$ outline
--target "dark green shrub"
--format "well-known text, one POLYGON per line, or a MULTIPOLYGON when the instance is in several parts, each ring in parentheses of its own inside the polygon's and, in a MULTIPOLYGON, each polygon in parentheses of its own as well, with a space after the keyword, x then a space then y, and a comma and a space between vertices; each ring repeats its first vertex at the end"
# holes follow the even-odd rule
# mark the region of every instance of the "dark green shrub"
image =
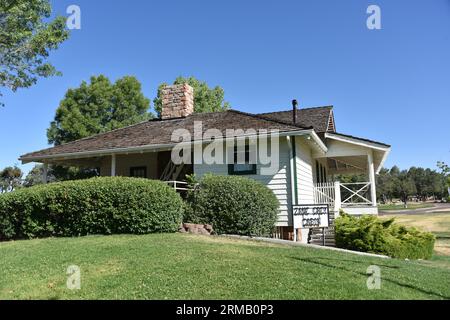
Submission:
POLYGON ((242 177, 234 176, 219 176, 207 175, 200 182, 194 191, 190 192, 187 200, 188 204, 185 216, 185 222, 208 224, 212 224, 215 231, 220 234, 233 234, 257 236, 267 236, 271 234, 277 220, 279 203, 272 191, 262 184, 254 180, 242 177))
POLYGON ((36 237, 79 236, 93 234, 141 234, 177 231, 182 219, 183 203, 179 195, 171 188, 162 182, 153 180, 117 177, 105 177, 86 180, 72 181, 42 185, 26 189, 22 189, 0 196, 0 240, 36 238, 36 237))
POLYGON ((387 255, 394 258, 411 259, 428 259, 432 257, 435 242, 435 238, 431 233, 423 232, 411 227, 406 227, 395 223, 394 219, 383 220, 375 216, 367 215, 359 217, 354 217, 346 214, 342 214, 335 222, 336 234, 336 245, 341 248, 358 251, 375 253, 387 255))

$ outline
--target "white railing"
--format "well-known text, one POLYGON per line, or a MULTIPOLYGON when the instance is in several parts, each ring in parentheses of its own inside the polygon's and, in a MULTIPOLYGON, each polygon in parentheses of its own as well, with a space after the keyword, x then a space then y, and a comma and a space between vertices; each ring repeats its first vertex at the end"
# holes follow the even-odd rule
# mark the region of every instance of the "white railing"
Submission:
POLYGON ((187 191, 192 189, 190 187, 189 189, 189 185, 187 182, 179 181, 163 181, 166 183, 170 186, 174 188, 176 192, 183 191, 187 191))
POLYGON ((372 205, 373 202, 369 199, 370 195, 371 182, 359 182, 357 183, 344 183, 340 184, 340 191, 342 199, 341 203, 343 207, 362 205, 372 205))
POLYGON ((320 204, 329 204, 330 206, 334 206, 336 198, 335 182, 329 182, 327 183, 319 183, 315 185, 314 190, 314 199, 315 203, 320 204))
POLYGON ((326 183, 319 183, 314 185, 314 200, 316 204, 328 204, 336 211, 344 207, 361 206, 373 205, 370 194, 371 184, 370 182, 347 183, 333 182, 328 182, 326 183))

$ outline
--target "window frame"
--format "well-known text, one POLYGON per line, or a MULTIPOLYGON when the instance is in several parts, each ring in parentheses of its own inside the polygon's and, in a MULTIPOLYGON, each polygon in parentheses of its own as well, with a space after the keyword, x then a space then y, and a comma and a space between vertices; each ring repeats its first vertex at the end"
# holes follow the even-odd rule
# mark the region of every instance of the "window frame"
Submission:
POLYGON ((137 178, 147 178, 147 166, 137 166, 133 167, 130 167, 130 177, 137 178), (133 171, 143 170, 144 172, 144 176, 137 176, 133 175, 133 171))
POLYGON ((231 175, 239 176, 248 175, 256 175, 257 173, 257 164, 250 164, 250 146, 246 144, 245 149, 245 160, 246 164, 251 166, 251 169, 247 170, 236 170, 236 165, 242 165, 237 163, 237 157, 238 147, 236 146, 234 147, 233 154, 233 164, 228 164, 228 174, 231 175))

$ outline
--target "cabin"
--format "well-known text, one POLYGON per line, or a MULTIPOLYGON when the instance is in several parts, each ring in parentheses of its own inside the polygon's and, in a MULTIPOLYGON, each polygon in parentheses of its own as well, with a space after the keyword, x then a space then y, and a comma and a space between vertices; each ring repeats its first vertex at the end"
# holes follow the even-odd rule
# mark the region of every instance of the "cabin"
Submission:
POLYGON ((185 189, 185 176, 194 173, 198 179, 209 173, 220 175, 240 175, 259 181, 271 189, 280 201, 279 213, 275 238, 294 239, 304 242, 310 241, 311 235, 305 230, 295 233, 293 226, 293 205, 327 204, 332 212, 331 220, 341 209, 351 215, 378 214, 376 195, 376 178, 392 148, 384 143, 338 132, 332 106, 309 108, 299 108, 295 99, 290 110, 258 114, 232 110, 210 113, 194 113, 194 89, 186 84, 165 87, 162 91, 162 112, 159 118, 23 155, 19 158, 24 163, 36 162, 44 164, 44 169, 51 165, 74 166, 84 168, 97 168, 100 176, 124 176, 163 180, 179 189, 185 189), (342 177, 349 174, 358 174, 365 179, 350 183, 342 181, 342 177))

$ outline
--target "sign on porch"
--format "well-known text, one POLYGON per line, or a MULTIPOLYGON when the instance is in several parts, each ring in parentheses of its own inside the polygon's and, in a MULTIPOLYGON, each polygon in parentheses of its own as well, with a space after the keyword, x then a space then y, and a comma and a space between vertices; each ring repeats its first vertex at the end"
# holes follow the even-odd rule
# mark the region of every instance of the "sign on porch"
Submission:
POLYGON ((322 228, 329 228, 329 205, 325 204, 316 204, 314 205, 294 205, 293 208, 294 228, 297 229, 322 228))

